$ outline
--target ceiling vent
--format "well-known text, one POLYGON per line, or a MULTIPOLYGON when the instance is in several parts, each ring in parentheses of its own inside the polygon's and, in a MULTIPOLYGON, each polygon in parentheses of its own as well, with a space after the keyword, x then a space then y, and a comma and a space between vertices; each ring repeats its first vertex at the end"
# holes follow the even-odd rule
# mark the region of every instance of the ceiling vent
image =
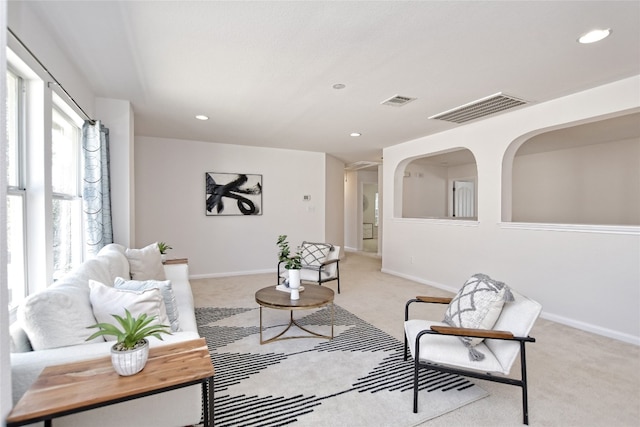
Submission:
POLYGON ((414 98, 404 96, 396 95, 380 103, 383 105, 394 106, 398 107, 403 106, 410 102, 418 98, 414 98))
POLYGON ((345 170, 352 171, 354 171, 372 167, 376 166, 376 167, 380 164, 379 162, 365 161, 357 161, 352 163, 345 166, 345 170))
POLYGON ((481 118, 526 104, 528 102, 512 96, 508 96, 500 92, 489 96, 449 110, 429 117, 429 119, 435 119, 448 121, 456 123, 462 123, 481 118))

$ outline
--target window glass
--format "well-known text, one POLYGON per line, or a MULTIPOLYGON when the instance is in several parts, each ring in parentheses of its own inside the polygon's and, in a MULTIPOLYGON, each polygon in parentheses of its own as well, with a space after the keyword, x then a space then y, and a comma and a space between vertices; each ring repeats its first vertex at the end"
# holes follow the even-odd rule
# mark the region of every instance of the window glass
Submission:
POLYGON ((53 238, 54 280, 59 279, 76 266, 82 262, 82 252, 81 199, 74 199, 54 198, 53 203, 53 221, 54 219, 53 238))
POLYGON ((7 185, 16 187, 20 185, 19 173, 20 163, 19 125, 20 109, 20 95, 21 80, 18 76, 8 70, 7 75, 7 106, 6 117, 7 147, 7 185))
POLYGON ((52 116, 52 184, 53 192, 73 196, 78 196, 78 169, 79 129, 66 115, 54 108, 52 116))
POLYGON ((82 262, 82 205, 79 193, 79 163, 80 129, 70 118, 56 108, 52 112, 52 165, 53 215, 53 279, 57 280, 82 262))
POLYGON ((7 198, 7 266, 9 298, 9 308, 17 306, 26 295, 26 279, 25 275, 26 267, 25 261, 24 232, 24 195, 19 195, 9 194, 7 198))

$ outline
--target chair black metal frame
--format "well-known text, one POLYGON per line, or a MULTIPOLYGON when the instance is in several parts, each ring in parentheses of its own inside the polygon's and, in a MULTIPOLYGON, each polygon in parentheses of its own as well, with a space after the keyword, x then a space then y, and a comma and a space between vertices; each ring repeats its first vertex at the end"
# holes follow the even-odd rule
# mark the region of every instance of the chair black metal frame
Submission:
MULTIPOLYGON (((311 282, 318 283, 318 285, 332 281, 337 280, 337 286, 338 294, 340 294, 340 285, 339 262, 339 258, 324 261, 319 267, 311 267, 303 265, 302 268, 309 270, 318 271, 318 281, 313 281, 306 279, 301 279, 301 281, 311 282), (323 278, 322 275, 323 269, 334 263, 336 264, 336 273, 335 277, 323 278)), ((277 284, 281 283, 280 282, 281 276, 280 274, 281 270, 281 265, 284 261, 279 261, 277 269, 277 284)))
MULTIPOLYGON (((529 336, 525 337, 518 337, 507 331, 502 331, 460 328, 444 326, 433 326, 429 329, 420 331, 415 340, 413 384, 413 412, 418 413, 418 401, 419 383, 418 378, 420 369, 427 369, 506 384, 521 387, 522 391, 523 423, 528 426, 528 399, 525 342, 535 342, 535 339, 529 336), (433 334, 472 337, 513 341, 519 342, 520 350, 521 375, 519 379, 504 377, 467 369, 451 367, 420 360, 420 338, 426 334, 433 334)), ((407 301, 405 308, 405 322, 409 320, 409 307, 413 302, 448 304, 452 298, 430 297, 418 297, 407 301)), ((408 360, 408 340, 405 330, 404 339, 404 360, 408 360)))

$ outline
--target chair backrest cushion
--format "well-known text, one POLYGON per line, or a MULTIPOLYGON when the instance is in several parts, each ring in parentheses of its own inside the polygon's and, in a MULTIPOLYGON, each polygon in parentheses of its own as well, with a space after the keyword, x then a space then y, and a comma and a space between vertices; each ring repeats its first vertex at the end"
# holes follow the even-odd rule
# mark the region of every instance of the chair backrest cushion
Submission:
MULTIPOLYGON (((511 292, 515 301, 505 303, 502 309, 501 313, 492 330, 510 331, 514 336, 527 337, 540 314, 542 309, 541 304, 522 295, 511 288, 511 292)), ((491 339, 484 342, 493 353, 505 370, 509 371, 517 356, 520 348, 519 343, 514 341, 495 340, 491 339)))
POLYGON ((301 251, 301 259, 304 266, 314 267, 318 267, 326 260, 329 253, 333 248, 332 244, 322 243, 316 243, 303 241, 301 251))

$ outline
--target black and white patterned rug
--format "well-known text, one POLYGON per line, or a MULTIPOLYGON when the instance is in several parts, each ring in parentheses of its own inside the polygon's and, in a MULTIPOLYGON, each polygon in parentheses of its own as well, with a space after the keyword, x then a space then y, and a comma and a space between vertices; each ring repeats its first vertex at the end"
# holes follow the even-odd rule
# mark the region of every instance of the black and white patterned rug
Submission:
MULTIPOLYGON (((196 308, 196 317, 200 335, 206 338, 216 372, 214 380, 214 419, 216 427, 235 426, 281 426, 291 424, 302 426, 398 426, 413 426, 487 396, 487 392, 464 377, 422 370, 419 413, 412 413, 412 360, 403 361, 403 343, 339 306, 334 307, 334 340, 316 338, 283 340, 259 345, 259 308, 196 308)), ((321 334, 330 334, 330 307, 317 310, 295 311, 294 317, 298 323, 321 334)), ((289 319, 289 311, 263 309, 264 339, 275 336, 285 327, 289 319)), ((294 327, 287 334, 299 335, 303 332, 294 327)))

